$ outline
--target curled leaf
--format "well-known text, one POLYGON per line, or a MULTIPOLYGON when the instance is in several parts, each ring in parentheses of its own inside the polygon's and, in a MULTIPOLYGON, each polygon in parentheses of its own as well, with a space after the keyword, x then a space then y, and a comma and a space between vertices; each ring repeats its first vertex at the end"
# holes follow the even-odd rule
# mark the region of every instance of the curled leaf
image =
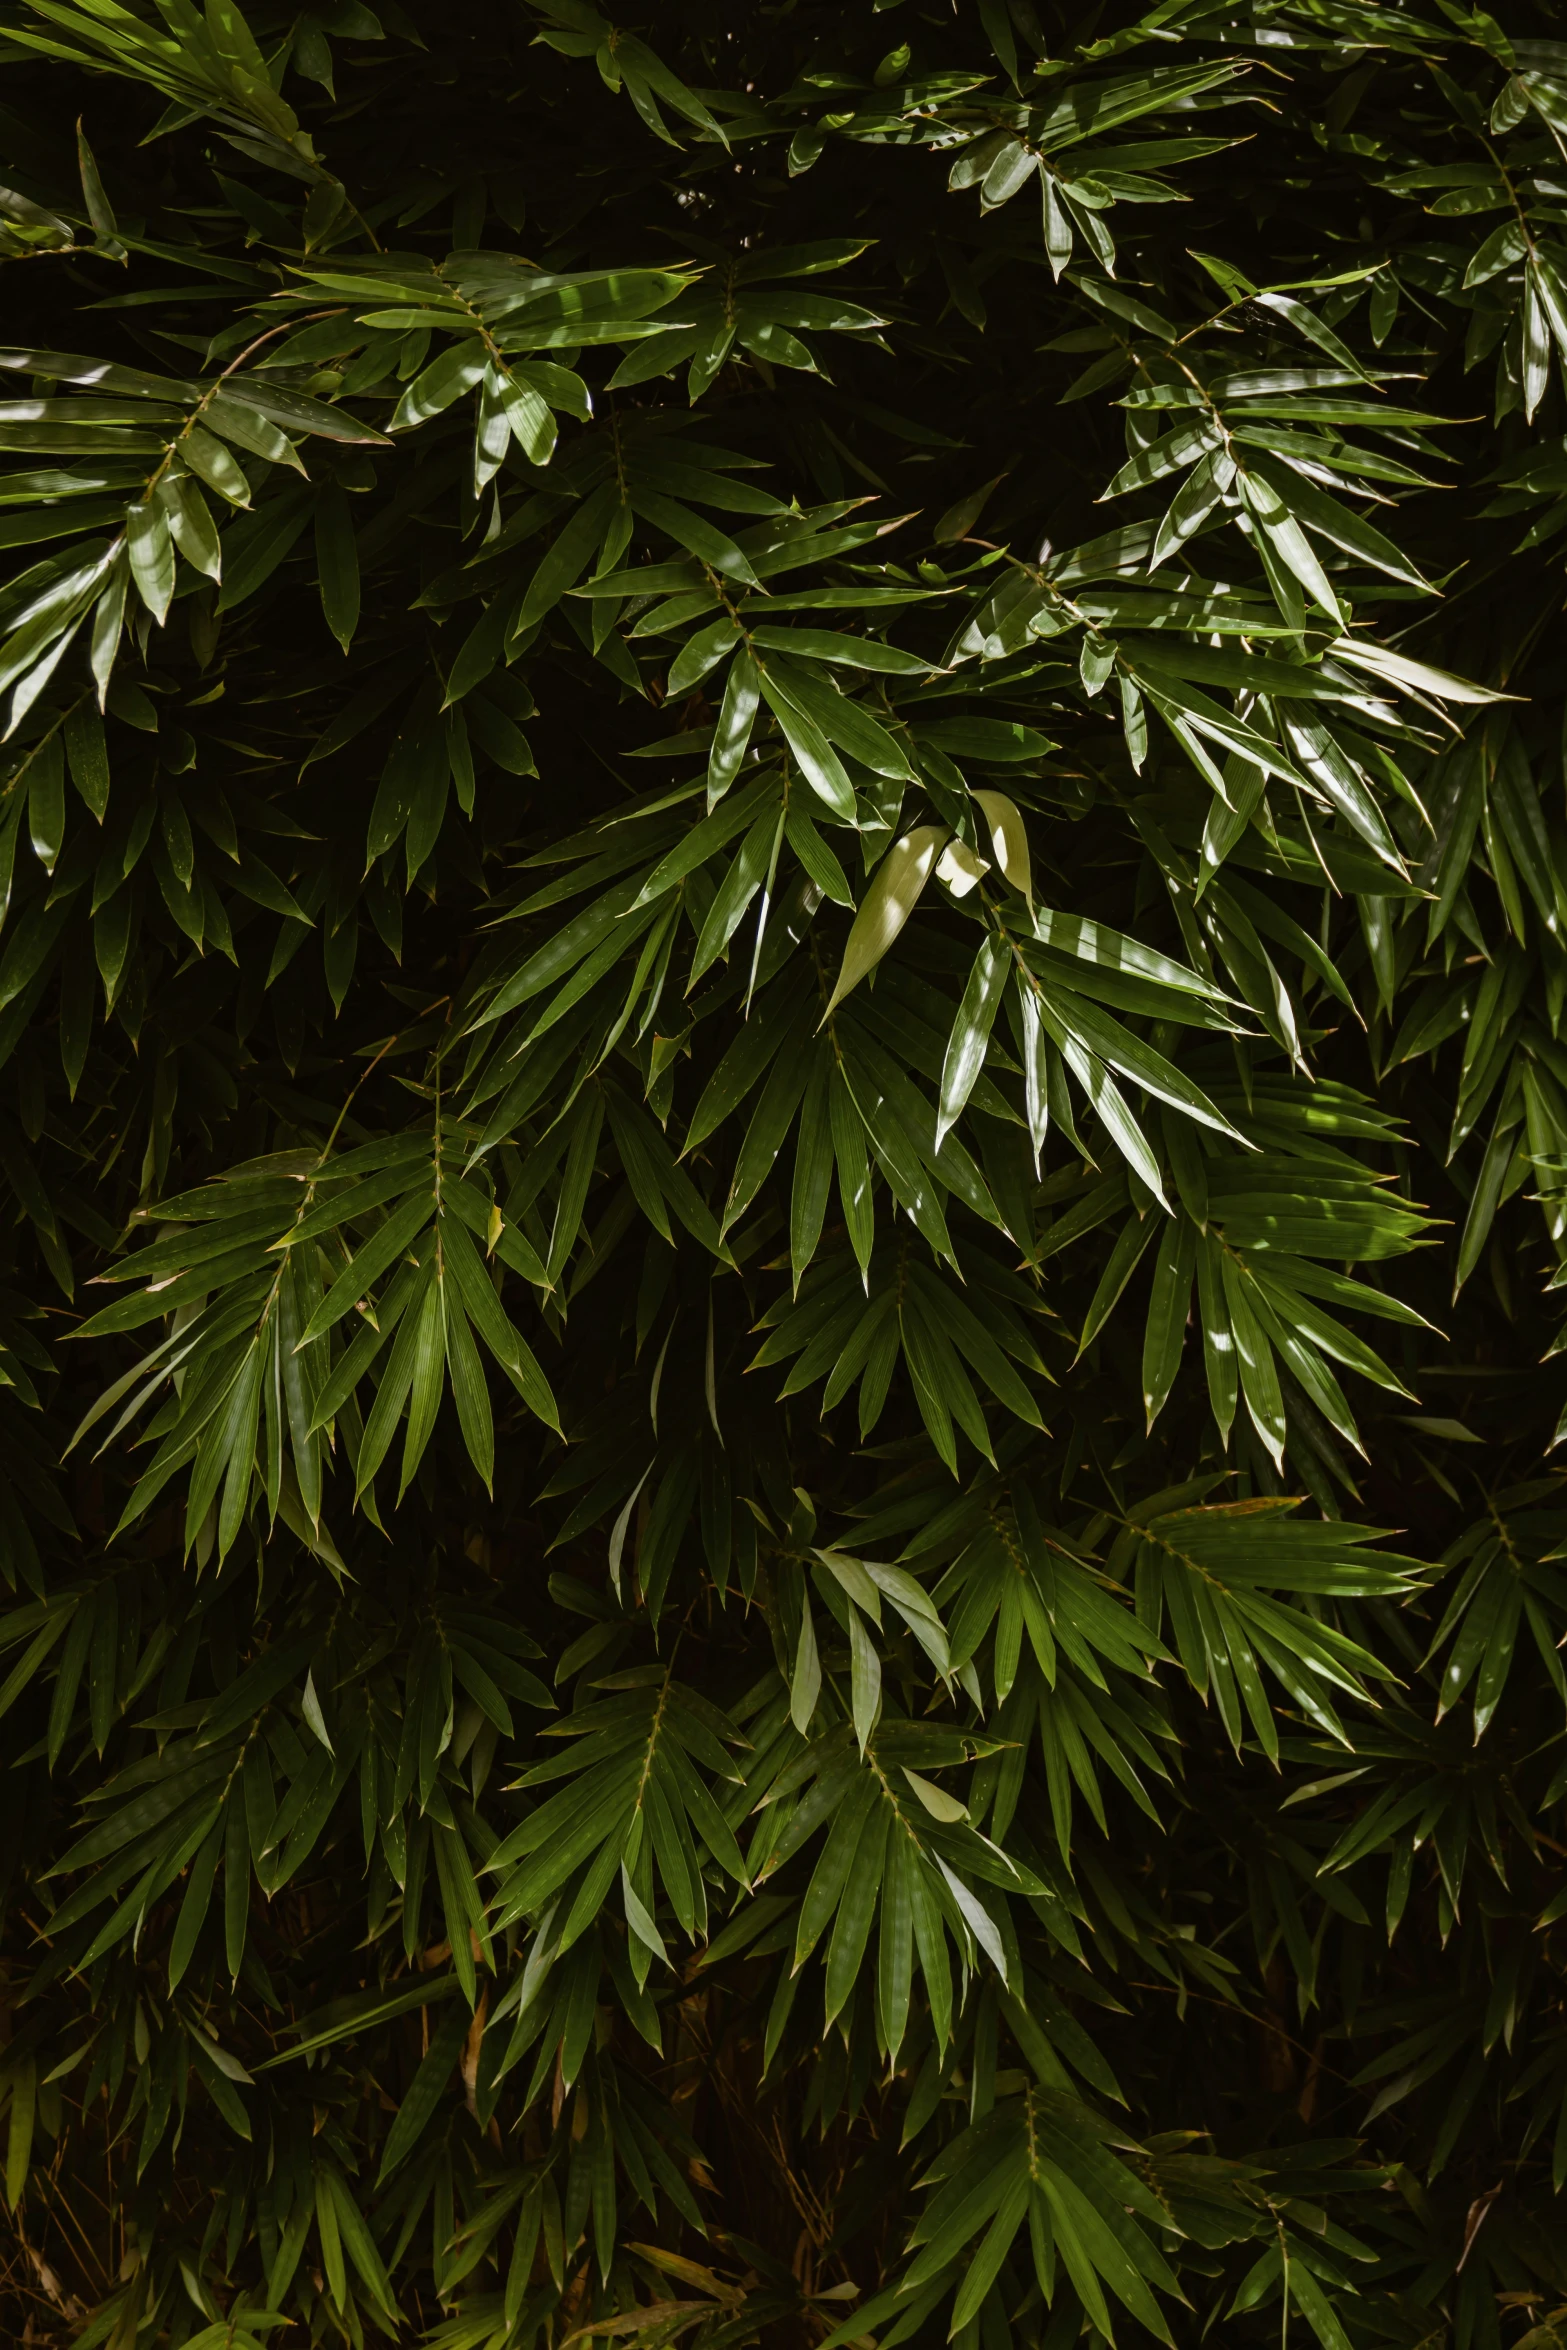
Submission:
POLYGON ((936 869, 938 878, 959 898, 967 895, 989 869, 988 861, 981 858, 962 841, 954 837, 944 850, 936 869))
POLYGON ((970 795, 984 812, 990 831, 994 860, 1006 880, 1032 905, 1031 860, 1027 832, 1022 813, 1008 795, 991 789, 974 789, 970 795))

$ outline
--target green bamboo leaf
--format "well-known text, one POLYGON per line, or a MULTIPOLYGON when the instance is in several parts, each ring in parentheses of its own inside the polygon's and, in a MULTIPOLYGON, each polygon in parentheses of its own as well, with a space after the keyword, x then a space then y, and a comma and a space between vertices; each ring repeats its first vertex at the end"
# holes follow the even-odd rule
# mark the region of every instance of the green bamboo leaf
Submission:
POLYGON ((893 844, 876 869, 852 925, 826 1017, 886 954, 914 910, 948 834, 944 826, 919 826, 893 844))
POLYGON ((1199 1233, 1188 1218, 1181 1215, 1164 1228, 1156 1258, 1144 1340, 1142 1379, 1145 1414, 1150 1432, 1173 1387, 1182 1354, 1198 1250, 1199 1233))
POLYGON ((1211 1404, 1222 1442, 1228 1443, 1238 1397, 1238 1367, 1235 1339, 1230 1319, 1222 1253, 1216 1240, 1203 1232, 1197 1254, 1197 1269, 1206 1376, 1211 1404))
POLYGON ((432 1252, 416 1274, 412 1298, 397 1327, 388 1359, 380 1375, 355 1464, 356 1492, 362 1493, 385 1457, 408 1400, 417 1369, 427 1367, 440 1334, 440 1304, 432 1252))
POLYGON ((779 724, 789 748, 807 782, 840 823, 853 824, 857 819, 853 788, 830 742, 804 708, 785 694, 769 669, 759 671, 760 693, 779 724))
POLYGON ((210 1831, 191 1864, 177 1922, 170 1946, 169 1969, 170 1991, 175 1990, 188 1968, 209 1907, 224 1830, 221 1819, 210 1831))
MULTIPOLYGON (((221 547, 217 529, 198 485, 189 474, 170 474, 160 486, 159 495, 176 549, 188 562, 215 582, 221 579, 221 547)), ((132 568, 135 572, 135 539, 132 535, 132 568)))
POLYGON ((28 2055, 17 2064, 10 2077, 10 2104, 5 2175, 5 2191, 8 2208, 15 2213, 21 2201, 29 2173, 37 2104, 37 2069, 35 2060, 28 2055))
POLYGON ((748 650, 742 649, 730 667, 709 757, 708 774, 708 807, 712 808, 737 778, 747 749, 761 698, 761 674, 748 650))
POLYGON ((315 505, 315 549, 323 617, 346 655, 349 650, 358 624, 360 608, 360 583, 357 545, 346 496, 340 484, 329 479, 318 488, 315 505))
POLYGON ((882 1679, 880 1658, 859 1611, 851 1602, 849 1613, 851 1664, 852 1711, 855 1730, 862 1756, 874 1730, 880 1710, 882 1679))
POLYGON ((790 1714, 796 1729, 806 1735, 815 1713, 821 1685, 821 1671, 813 1621, 808 1596, 802 1592, 800 1627, 796 1642, 790 1682, 790 1714))
POLYGON ((1119 1234, 1090 1304, 1079 1342, 1079 1355, 1089 1346, 1107 1321, 1133 1272, 1159 1229, 1151 1215, 1131 1218, 1119 1234))
POLYGON ((1032 872, 1027 830, 1020 810, 1008 795, 992 789, 974 789, 971 796, 985 815, 990 832, 994 862, 1006 878, 1032 906, 1032 872))
POLYGON ((374 1285, 409 1251, 434 1214, 434 1196, 421 1187, 384 1222, 369 1241, 359 1249, 314 1310, 299 1343, 306 1346, 322 1336, 356 1306, 368 1300, 374 1285))
MULTIPOLYGON (((406 1318, 399 1338, 411 1329, 414 1333, 408 1420, 399 1488, 399 1499, 416 1471, 433 1430, 445 1387, 447 1324, 444 1277, 438 1263, 420 1309, 406 1318)), ((388 1382, 399 1367, 395 1346, 387 1375, 388 1382)), ((379 1392, 372 1422, 382 1401, 379 1392)))
POLYGON ((1281 1468, 1286 1432, 1284 1409, 1271 1347, 1246 1295, 1242 1271, 1227 1251, 1221 1257, 1222 1280, 1241 1391, 1254 1427, 1281 1468))
POLYGON ((250 485, 242 468, 223 442, 193 421, 181 436, 180 450, 184 461, 205 483, 230 504, 243 509, 251 503, 250 485))
MULTIPOLYGON (((333 2204, 340 2239, 360 2278, 385 2317, 395 2319, 396 2304, 393 2289, 368 2226, 346 2182, 335 2169, 326 2172, 325 2183, 333 2204)), ((318 2225, 321 2217, 321 2182, 318 2175, 317 2198, 318 2225)), ((323 2252, 325 2248, 325 2233, 323 2229, 323 2252)))
POLYGON ((936 1139, 938 1153, 946 1135, 961 1116, 983 1065, 989 1038, 1011 964, 1011 955, 1004 940, 992 936, 985 939, 977 954, 951 1029, 942 1069, 936 1139))

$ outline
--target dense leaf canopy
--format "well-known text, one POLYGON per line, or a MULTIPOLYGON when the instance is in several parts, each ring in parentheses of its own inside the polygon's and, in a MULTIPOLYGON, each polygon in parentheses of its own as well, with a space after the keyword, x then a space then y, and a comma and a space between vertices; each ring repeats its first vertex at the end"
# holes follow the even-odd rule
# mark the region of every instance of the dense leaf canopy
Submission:
POLYGON ((1200 2343, 1549 2350, 1567 2340, 1567 1693, 1560 1284, 1567 1283, 1567 892, 1561 551, 1567 516, 1567 44, 1557 9, 1426 0, 786 0, 654 0, 624 27, 586 0, 2 1, 0 425, 0 1752, 0 2083, 7 2339, 140 2350, 408 2340, 462 2350, 1200 2343))

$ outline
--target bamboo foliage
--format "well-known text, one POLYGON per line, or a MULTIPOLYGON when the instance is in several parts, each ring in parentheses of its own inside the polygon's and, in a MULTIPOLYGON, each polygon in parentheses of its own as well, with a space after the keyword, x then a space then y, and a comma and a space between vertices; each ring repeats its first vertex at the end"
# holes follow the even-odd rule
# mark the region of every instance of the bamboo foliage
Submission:
POLYGON ((138 2350, 417 2340, 438 2349, 1041 2347, 1307 2336, 1327 2350, 1551 2350, 1567 2326, 1562 1321, 1567 1265, 1567 891, 1559 577, 1567 494, 1567 47, 1549 9, 1260 0, 1256 6, 673 9, 624 22, 581 0, 492 9, 5 0, 0 506, 0 1732, 14 1784, 0 1861, 0 2061, 8 2339, 138 2350))

